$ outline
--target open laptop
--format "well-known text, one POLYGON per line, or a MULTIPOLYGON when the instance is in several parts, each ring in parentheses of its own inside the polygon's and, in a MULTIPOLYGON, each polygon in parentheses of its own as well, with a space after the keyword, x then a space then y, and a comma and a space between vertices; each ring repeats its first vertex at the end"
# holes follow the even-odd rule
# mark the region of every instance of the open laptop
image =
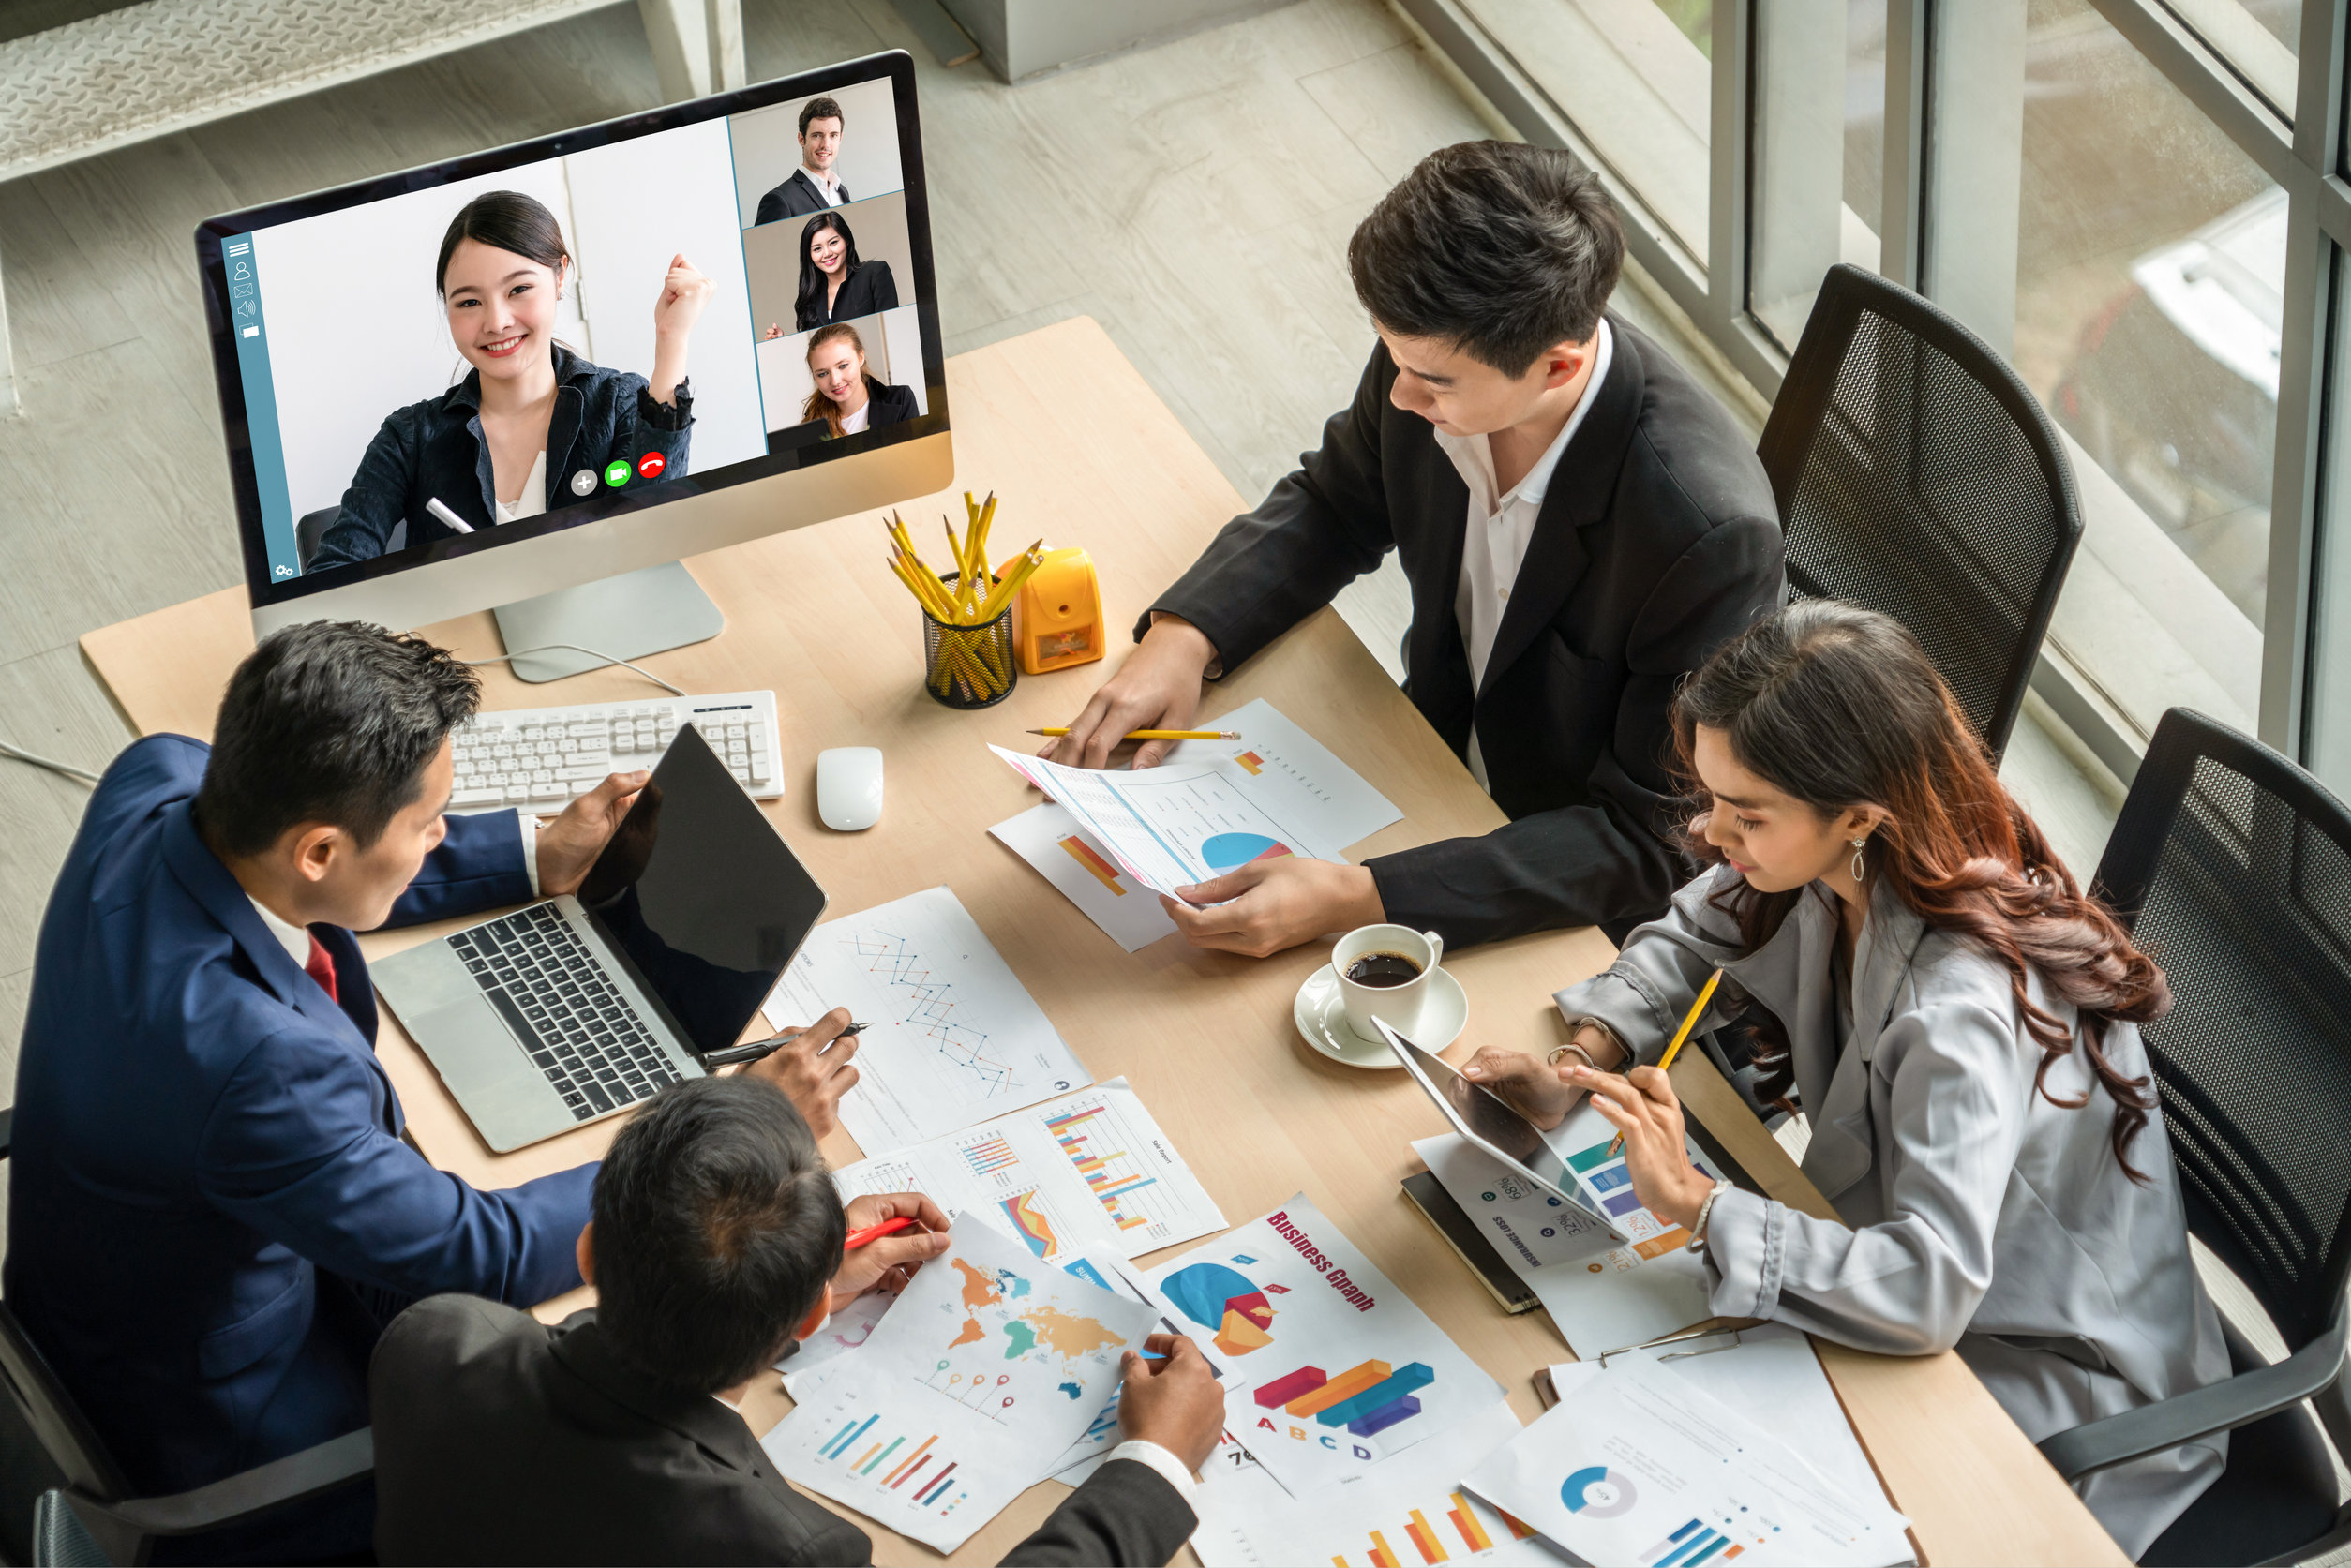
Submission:
POLYGON ((626 1110, 671 1083, 706 1074, 699 1056, 735 1044, 826 909, 826 895, 696 728, 684 725, 575 896, 566 894, 403 951, 370 966, 377 986, 492 1150, 503 1153, 626 1110))

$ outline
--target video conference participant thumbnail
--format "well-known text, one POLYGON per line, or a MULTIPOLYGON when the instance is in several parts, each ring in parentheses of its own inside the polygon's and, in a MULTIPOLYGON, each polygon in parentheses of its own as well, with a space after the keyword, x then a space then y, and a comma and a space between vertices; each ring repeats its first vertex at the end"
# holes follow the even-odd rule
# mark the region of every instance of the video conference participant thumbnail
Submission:
POLYGON ((801 164, 789 176, 760 198, 754 221, 755 225, 783 220, 846 203, 855 200, 834 172, 846 121, 841 105, 832 97, 816 97, 803 104, 797 118, 801 164))
POLYGON ((368 447, 307 570, 317 571, 386 554, 403 523, 407 547, 458 535, 432 503, 478 530, 544 514, 552 485, 584 499, 622 464, 628 477, 681 479, 687 471, 693 416, 686 366, 690 336, 712 292, 711 281, 677 253, 653 296, 654 352, 651 377, 594 365, 554 339, 552 328, 575 266, 558 221, 546 205, 525 193, 502 189, 474 197, 452 219, 441 245, 434 276, 452 343, 472 371, 442 395, 393 411, 368 447))
POLYGON ((824 423, 826 440, 913 419, 921 411, 913 390, 876 380, 869 372, 864 341, 854 324, 844 322, 820 328, 810 336, 805 357, 815 386, 801 410, 803 424, 824 423))
MULTIPOLYGON (((810 218, 801 232, 793 331, 802 332, 897 307, 899 300, 894 273, 888 259, 861 257, 846 214, 831 210, 810 218)), ((764 336, 769 339, 786 336, 780 323, 771 322, 764 336)))

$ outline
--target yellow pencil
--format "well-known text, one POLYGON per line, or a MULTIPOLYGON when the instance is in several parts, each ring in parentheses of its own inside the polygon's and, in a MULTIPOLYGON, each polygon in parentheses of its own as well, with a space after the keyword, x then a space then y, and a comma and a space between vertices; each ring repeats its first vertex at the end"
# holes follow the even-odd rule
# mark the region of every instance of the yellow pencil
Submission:
MULTIPOLYGON (((1238 732, 1190 730, 1144 729, 1127 732, 1122 739, 1128 740, 1169 740, 1211 739, 1236 740, 1243 739, 1238 732)), ((1026 733, 1040 737, 1057 738, 1068 736, 1071 732, 1068 726, 1030 729, 1026 733)))
MULTIPOLYGON (((1668 1069, 1691 1033, 1711 999, 1722 977, 1722 971, 1718 968, 1708 978, 1657 1064, 1660 1071, 1668 1069)), ((1625 1138, 1621 1131, 1610 1143, 1609 1153, 1610 1157, 1621 1152, 1625 1138)))

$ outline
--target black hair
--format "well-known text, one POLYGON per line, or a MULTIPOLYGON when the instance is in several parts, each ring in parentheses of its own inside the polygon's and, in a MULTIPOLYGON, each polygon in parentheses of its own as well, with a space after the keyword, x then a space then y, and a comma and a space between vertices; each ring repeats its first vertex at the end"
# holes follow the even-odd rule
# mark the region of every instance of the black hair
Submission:
POLYGON ((662 1385, 711 1395, 741 1384, 772 1363, 816 1303, 842 1261, 846 1232, 844 1209, 808 1126, 785 1094, 764 1081, 739 1076, 691 1080, 666 1089, 639 1112, 614 1140, 592 1186, 594 1274, 602 1329, 622 1357, 662 1385))
POLYGON ((813 98, 803 105, 798 116, 798 134, 803 139, 812 121, 820 118, 831 118, 841 121, 845 129, 846 118, 837 101, 829 96, 821 96, 813 98))
POLYGON ((842 279, 844 288, 861 265, 852 230, 837 210, 828 210, 813 216, 804 226, 800 242, 799 285, 795 306, 796 330, 805 331, 825 323, 828 308, 828 276, 811 261, 810 250, 816 234, 828 227, 841 234, 846 249, 842 279))
POLYGON ((1355 293, 1376 325, 1398 335, 1438 338, 1512 378, 1523 375, 1548 347, 1590 339, 1621 273, 1625 243, 1616 210, 1596 178, 1565 151, 1484 140, 1442 148, 1424 158, 1358 225, 1348 245, 1348 263, 1355 293))
POLYGON ((363 849, 379 840, 394 816, 420 798, 423 771, 451 730, 470 718, 479 702, 479 680, 472 670, 429 643, 365 623, 322 621, 289 627, 267 636, 231 676, 216 719, 211 754, 194 807, 197 822, 216 853, 250 856, 269 848, 287 829, 306 822, 325 822, 348 831, 363 849))
POLYGON ((435 270, 436 291, 445 295, 445 273, 457 244, 466 239, 519 255, 552 270, 561 270, 571 259, 559 225, 552 212, 534 198, 517 191, 495 190, 477 195, 455 215, 441 244, 435 270))

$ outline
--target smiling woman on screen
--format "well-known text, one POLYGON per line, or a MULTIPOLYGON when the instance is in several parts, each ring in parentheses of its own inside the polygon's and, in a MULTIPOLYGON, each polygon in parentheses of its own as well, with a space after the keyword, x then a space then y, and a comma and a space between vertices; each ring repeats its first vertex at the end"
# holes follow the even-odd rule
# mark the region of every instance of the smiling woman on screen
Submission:
POLYGON ((816 387, 803 406, 802 422, 825 421, 828 440, 917 417, 920 411, 911 389, 876 381, 867 373, 865 350, 855 327, 845 322, 820 328, 811 336, 805 354, 816 387))
POLYGON ((435 500, 477 531, 532 516, 603 489, 624 462, 623 484, 681 477, 687 470, 692 396, 685 373, 689 336, 713 288, 681 254, 672 258, 653 302, 654 360, 651 377, 599 366, 574 353, 552 336, 560 304, 571 283, 575 266, 555 217, 542 202, 517 191, 490 191, 476 197, 457 214, 442 241, 435 275, 452 342, 472 369, 442 396, 397 410, 382 422, 307 570, 348 564, 383 555, 401 522, 410 546, 458 534, 427 505, 435 500))
POLYGON ((893 308, 900 303, 892 272, 887 261, 860 259, 851 229, 839 212, 827 212, 812 217, 803 229, 796 313, 796 330, 803 331, 893 308))

